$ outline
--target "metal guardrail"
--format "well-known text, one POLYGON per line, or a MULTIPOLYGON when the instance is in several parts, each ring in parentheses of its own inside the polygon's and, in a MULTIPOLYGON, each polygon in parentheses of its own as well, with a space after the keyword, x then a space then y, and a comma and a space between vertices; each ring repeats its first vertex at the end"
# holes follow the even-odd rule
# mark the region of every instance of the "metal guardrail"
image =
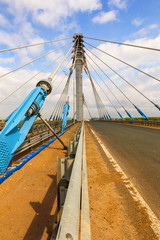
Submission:
POLYGON ((82 191, 81 208, 81 230, 80 235, 81 233, 80 239, 83 240, 90 240, 91 238, 90 223, 89 206, 88 188, 88 178, 87 173, 86 156, 86 151, 85 136, 85 132, 84 130, 83 148, 83 154, 82 171, 82 191))
POLYGON ((68 158, 63 158, 59 159, 59 166, 60 166, 58 175, 61 177, 58 179, 59 183, 58 188, 59 186, 58 193, 59 191, 58 201, 61 206, 60 217, 58 229, 57 233, 52 234, 51 240, 55 239, 58 240, 66 240, 64 239, 73 240, 91 240, 90 223, 89 211, 88 190, 87 174, 86 163, 85 135, 84 130, 84 124, 83 122, 80 133, 78 131, 74 138, 74 141, 71 142, 69 149, 69 153, 70 157, 68 158), (77 141, 78 136, 79 140, 77 141), (75 158, 73 158, 75 154, 75 158), (65 198, 65 200, 62 199, 65 198))
MULTIPOLYGON (((29 132, 30 136, 32 133, 32 136, 36 133, 44 132, 49 129, 47 127, 43 122, 39 121, 36 121, 33 125, 30 131, 29 132)), ((53 129, 57 127, 60 127, 62 123, 62 121, 48 121, 48 122, 53 129)), ((5 122, 0 122, 0 130, 2 130, 4 128, 5 124, 5 122)), ((72 121, 73 123, 73 120, 69 120, 68 123, 69 125, 72 121)))
POLYGON ((156 127, 160 127, 160 121, 129 121, 123 120, 125 121, 119 120, 98 120, 101 122, 107 122, 116 123, 127 124, 140 125, 149 126, 156 127))
MULTIPOLYGON (((44 125, 46 124, 41 123, 37 123, 35 124, 34 124, 31 130, 26 139, 23 143, 18 149, 14 155, 15 156, 19 155, 19 154, 24 152, 43 142, 54 136, 52 132, 44 125)), ((51 124, 50 124, 56 133, 59 133, 61 129, 61 122, 55 122, 51 124)), ((69 122, 66 127, 66 129, 72 126, 74 123, 73 121, 69 121, 69 122)))

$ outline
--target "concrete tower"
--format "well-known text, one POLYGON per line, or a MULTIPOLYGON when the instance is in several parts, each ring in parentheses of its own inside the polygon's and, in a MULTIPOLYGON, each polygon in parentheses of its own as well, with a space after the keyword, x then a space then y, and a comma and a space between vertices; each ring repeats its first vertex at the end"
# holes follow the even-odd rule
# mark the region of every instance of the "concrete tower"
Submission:
POLYGON ((83 41, 83 35, 81 34, 75 34, 74 37, 74 48, 73 52, 74 52, 73 58, 75 59, 75 63, 76 79, 76 117, 77 121, 82 121, 83 119, 83 101, 82 84, 82 73, 83 67, 85 60, 84 51, 83 46, 84 48, 83 41))

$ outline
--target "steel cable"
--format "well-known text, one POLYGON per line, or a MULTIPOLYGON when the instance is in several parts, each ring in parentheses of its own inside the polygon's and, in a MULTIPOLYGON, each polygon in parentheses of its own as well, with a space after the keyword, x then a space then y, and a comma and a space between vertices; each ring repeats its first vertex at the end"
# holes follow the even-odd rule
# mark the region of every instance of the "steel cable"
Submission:
POLYGON ((107 76, 107 77, 112 83, 123 95, 123 97, 124 95, 126 99, 134 106, 133 102, 125 95, 127 94, 124 94, 122 90, 118 87, 110 77, 105 73, 93 59, 86 53, 86 54, 96 65, 97 66, 99 67, 105 76, 107 76))
MULTIPOLYGON (((98 73, 93 67, 92 65, 92 67, 96 73, 105 85, 107 88, 111 93, 120 105, 125 112, 126 113, 128 114, 128 112, 125 108, 121 103, 114 93, 113 92, 108 86, 106 83, 101 77, 98 73)), ((102 71, 104 75, 108 78, 117 89, 121 92, 121 91, 115 83, 114 85, 114 83, 110 77, 104 72, 94 60, 89 57, 89 54, 88 57, 92 60, 90 61, 94 61, 93 62, 100 70, 101 71, 102 71)))
POLYGON ((67 38, 57 40, 53 40, 40 43, 33 44, 22 46, 12 48, 6 49, 4 49, 0 50, 0 52, 4 52, 9 51, 21 49, 30 47, 42 45, 55 42, 61 41, 73 38, 71 37, 67 38))
MULTIPOLYGON (((96 83, 104 94, 112 106, 115 110, 117 112, 118 111, 116 107, 114 106, 112 102, 109 98, 106 93, 100 85, 93 77, 92 75, 92 78, 96 83)), ((90 67, 91 65, 88 60, 86 61, 89 63, 90 67)))
MULTIPOLYGON (((86 49, 96 57, 104 64, 117 75, 129 85, 133 88, 141 95, 151 103, 155 106, 155 103, 146 96, 135 87, 128 81, 117 72, 102 60, 96 55, 89 50, 89 49, 85 47, 86 49)), ((127 96, 123 93, 128 99, 130 102, 131 102, 127 96)), ((133 102, 132 104, 134 105, 133 102)))
POLYGON ((3 102, 15 93, 29 82, 32 80, 42 72, 48 68, 50 66, 56 61, 58 61, 56 60, 62 56, 64 55, 62 55, 60 56, 52 61, 52 62, 40 70, 40 71, 30 78, 20 86, 17 88, 6 97, 0 101, 1 104, 3 102))
POLYGON ((89 77, 93 91, 95 97, 97 108, 98 109, 100 118, 102 118, 104 114, 104 112, 107 112, 108 115, 108 112, 105 107, 97 91, 93 82, 92 77, 88 69, 89 68, 86 68, 86 72, 89 77))
POLYGON ((124 43, 113 41, 104 40, 95 38, 87 37, 84 36, 84 38, 95 40, 105 42, 116 44, 121 45, 133 47, 145 49, 150 50, 156 51, 160 51, 160 49, 147 47, 138 45, 124 43))
MULTIPOLYGON (((64 73, 65 75, 60 82, 56 88, 54 88, 49 97, 46 99, 45 104, 46 106, 46 102, 48 104, 51 104, 49 102, 54 93, 56 92, 59 87, 66 77, 66 74, 64 73)), ((71 60, 69 58, 69 60, 64 66, 65 69, 69 64, 71 60)), ((55 80, 51 83, 55 82, 55 81, 57 77, 57 76, 53 79, 55 80)), ((44 106, 41 110, 41 111, 44 110, 44 106)), ((64 72, 65 71, 63 70, 60 72, 64 72)))
MULTIPOLYGON (((120 105, 123 109, 123 106, 122 105, 116 96, 108 86, 106 83, 95 69, 92 64, 88 61, 88 58, 87 60, 89 64, 90 64, 92 68, 95 72, 97 75, 102 81, 105 85, 109 91, 114 97, 120 105)), ((97 64, 97 66, 101 71, 101 69, 97 64)), ((94 62, 93 59, 92 61, 94 62)), ((108 76, 108 78, 109 78, 109 77, 108 76)))
POLYGON ((51 51, 46 54, 43 55, 29 62, 14 69, 0 76, 0 78, 1 78, 10 74, 28 65, 40 59, 49 55, 54 52, 59 50, 71 44, 72 42, 69 43, 61 47, 51 51))
POLYGON ((113 58, 117 60, 130 67, 146 75, 147 76, 148 76, 153 79, 160 82, 160 79, 157 78, 141 70, 130 64, 129 64, 126 62, 108 53, 94 46, 93 45, 86 42, 84 42, 88 45, 89 45, 94 48, 100 51, 113 58))
MULTIPOLYGON (((73 46, 71 46, 71 47, 67 52, 62 60, 54 71, 50 74, 49 78, 53 79, 53 78, 62 65, 65 60, 69 54, 73 46)), ((75 43, 77 40, 76 38, 75 43)), ((74 67, 73 64, 72 67, 74 67)))

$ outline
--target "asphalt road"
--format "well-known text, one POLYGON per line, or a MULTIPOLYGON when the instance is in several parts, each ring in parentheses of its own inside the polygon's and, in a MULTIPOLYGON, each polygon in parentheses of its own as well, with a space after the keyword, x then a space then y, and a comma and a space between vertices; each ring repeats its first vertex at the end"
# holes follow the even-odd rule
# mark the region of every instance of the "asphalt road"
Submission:
POLYGON ((160 220, 160 129, 155 129, 143 127, 126 125, 112 123, 98 122, 91 122, 90 125, 91 127, 101 139, 105 144, 110 153, 115 159, 132 182, 153 211, 160 220))

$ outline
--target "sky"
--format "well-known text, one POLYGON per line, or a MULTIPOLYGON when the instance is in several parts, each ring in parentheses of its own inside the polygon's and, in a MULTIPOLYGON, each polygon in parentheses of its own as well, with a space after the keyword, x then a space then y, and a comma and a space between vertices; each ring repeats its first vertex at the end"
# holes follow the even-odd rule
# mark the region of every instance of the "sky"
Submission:
MULTIPOLYGON (((4 52, 0 52, 0 118, 6 118, 14 109, 18 107, 23 100, 34 87, 39 80, 46 79, 49 75, 56 67, 60 60, 71 46, 67 46, 51 54, 4 77, 2 75, 48 52, 61 47, 72 42, 72 38, 75 33, 82 33, 85 37, 89 37, 146 46, 160 49, 160 1, 154 0, 67 0, 0 0, 0 50, 25 45, 70 37, 71 39, 49 44, 14 51, 4 52), (43 68, 53 62, 53 64, 27 83, 12 95, 2 102, 2 100, 8 96, 43 68)), ((160 52, 140 49, 92 40, 84 38, 84 41, 89 43, 114 56, 160 79, 160 52)), ((152 101, 157 104, 160 104, 160 83, 109 57, 100 51, 96 50, 84 43, 89 49, 107 64, 117 71, 126 79, 152 101)), ((118 86, 131 100, 136 105, 148 116, 160 116, 160 112, 148 101, 106 67, 101 61, 94 57, 95 60, 106 74, 114 80, 118 86)), ((70 65, 71 53, 62 67, 53 80, 53 87, 52 94, 48 96, 42 111, 45 117, 49 117, 63 89, 65 82, 64 76, 68 73, 70 65)), ((125 118, 127 116, 116 100, 91 68, 91 72, 94 78, 100 85, 103 91, 95 84, 98 93, 111 116, 117 117, 116 111, 112 107, 112 103, 125 118)), ((138 117, 138 113, 128 101, 98 69, 96 65, 92 62, 93 66, 99 73, 109 88, 112 90, 119 100, 133 116, 138 117)), ((83 73, 83 90, 86 101, 92 115, 97 116, 97 111, 93 93, 88 77, 83 73)), ((73 90, 73 86, 71 86, 69 92, 71 104, 74 96, 73 90)), ((72 105, 70 113, 70 118, 73 114, 74 110, 72 105)), ((84 115, 88 118, 88 112, 84 108, 84 115)), ((86 50, 86 53, 93 58, 93 55, 86 50)))

